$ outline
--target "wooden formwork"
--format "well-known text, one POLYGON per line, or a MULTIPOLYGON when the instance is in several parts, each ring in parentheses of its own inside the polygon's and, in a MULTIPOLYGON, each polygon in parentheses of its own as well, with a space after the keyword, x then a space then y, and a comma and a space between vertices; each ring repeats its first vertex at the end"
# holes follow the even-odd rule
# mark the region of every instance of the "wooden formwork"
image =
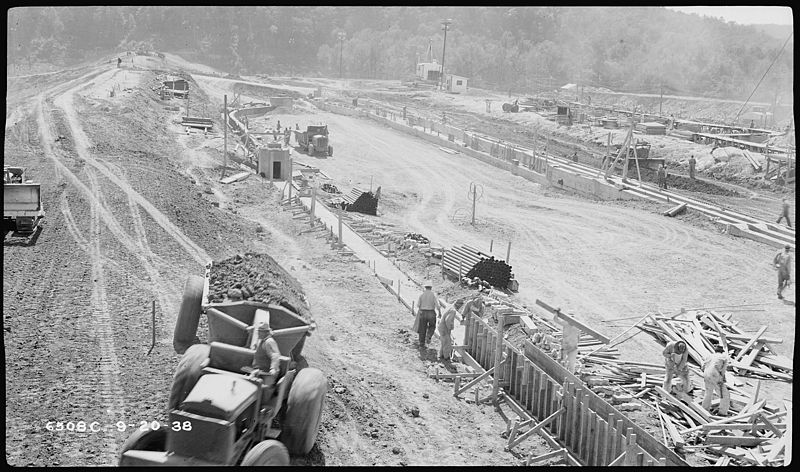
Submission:
MULTIPOLYGON (((516 419, 511 427, 507 446, 511 449, 528 437, 541 431, 558 443, 554 445, 562 447, 565 454, 578 461, 580 465, 596 466, 619 465, 688 465, 676 454, 636 425, 624 415, 591 391, 581 380, 569 373, 562 366, 531 343, 527 343, 523 353, 501 338, 502 362, 496 363, 497 331, 477 316, 470 316, 466 321, 464 353, 488 373, 496 378, 506 397, 523 409, 527 420, 516 419)), ((456 394, 481 381, 479 376, 463 387, 456 387, 456 394)), ((532 462, 552 457, 553 453, 528 460, 532 462)))

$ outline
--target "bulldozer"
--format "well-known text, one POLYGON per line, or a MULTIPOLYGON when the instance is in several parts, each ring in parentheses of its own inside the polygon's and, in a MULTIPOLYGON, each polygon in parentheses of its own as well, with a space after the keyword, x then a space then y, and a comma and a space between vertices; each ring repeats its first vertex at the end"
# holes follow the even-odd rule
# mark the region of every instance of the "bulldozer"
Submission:
POLYGON ((3 200, 4 210, 4 228, 12 229, 21 234, 29 234, 34 232, 45 214, 41 200, 41 191, 40 184, 26 179, 26 168, 20 167, 4 166, 4 196, 3 200))
POLYGON ((138 429, 122 445, 119 466, 153 466, 236 465, 246 466, 289 465, 291 455, 307 455, 316 441, 328 386, 326 376, 319 370, 308 366, 301 354, 304 340, 316 326, 285 306, 247 300, 204 303, 208 282, 208 271, 206 277, 190 276, 186 282, 173 339, 174 350, 183 355, 176 369, 167 408, 170 422, 156 429, 138 429), (251 367, 258 338, 256 329, 266 322, 281 353, 279 371, 274 383, 264 381, 251 367), (196 333, 202 313, 207 316, 209 344, 200 343, 196 333))
POLYGON ((298 147, 303 151, 311 155, 333 156, 333 149, 329 142, 329 134, 327 125, 308 125, 306 131, 301 131, 293 130, 298 147))

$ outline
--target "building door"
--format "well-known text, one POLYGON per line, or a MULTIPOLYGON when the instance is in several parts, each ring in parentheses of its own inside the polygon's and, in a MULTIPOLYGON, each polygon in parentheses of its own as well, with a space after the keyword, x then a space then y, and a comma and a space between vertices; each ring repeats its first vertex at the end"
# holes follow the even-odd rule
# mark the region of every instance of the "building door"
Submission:
POLYGON ((273 162, 273 179, 280 180, 282 179, 281 172, 281 163, 280 161, 277 161, 273 162))

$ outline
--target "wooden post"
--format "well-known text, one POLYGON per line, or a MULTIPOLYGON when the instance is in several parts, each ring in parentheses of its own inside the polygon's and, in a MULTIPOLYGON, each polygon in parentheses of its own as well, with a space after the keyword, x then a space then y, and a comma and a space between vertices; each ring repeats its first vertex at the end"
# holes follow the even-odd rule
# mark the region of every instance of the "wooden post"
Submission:
POLYGON ((147 355, 149 355, 153 349, 155 345, 156 339, 155 316, 155 305, 156 303, 154 299, 152 302, 152 343, 150 348, 148 351, 147 355))
POLYGON ((459 278, 459 284, 462 278, 462 272, 463 260, 459 260, 459 274, 458 272, 459 278))
POLYGON ((316 193, 316 182, 315 184, 312 188, 312 195, 310 207, 310 224, 313 228, 314 224, 315 213, 316 193))
POLYGON ((293 174, 293 160, 290 156, 289 161, 289 168, 288 181, 289 185, 288 192, 288 203, 291 204, 292 196, 293 174))
POLYGON ((493 239, 491 239, 490 242, 490 249, 489 247, 490 254, 492 252, 493 248, 493 239))
POLYGON ((495 374, 493 377, 493 385, 492 394, 495 405, 499 404, 498 403, 499 382, 498 367, 502 359, 503 335, 503 328, 505 324, 506 314, 502 314, 498 316, 498 321, 496 334, 497 338, 496 339, 494 364, 495 368, 495 374))
POLYGON ((506 263, 508 263, 510 259, 510 254, 511 246, 512 242, 510 241, 509 240, 508 245, 507 252, 506 263))
POLYGON ((224 134, 224 149, 223 147, 224 160, 222 172, 222 177, 220 178, 225 178, 226 171, 227 167, 227 129, 228 125, 227 102, 227 96, 225 93, 224 98, 223 120, 224 134))
POLYGON ((342 210, 343 209, 339 208, 337 213, 338 221, 338 243, 340 246, 343 244, 342 231, 342 210))

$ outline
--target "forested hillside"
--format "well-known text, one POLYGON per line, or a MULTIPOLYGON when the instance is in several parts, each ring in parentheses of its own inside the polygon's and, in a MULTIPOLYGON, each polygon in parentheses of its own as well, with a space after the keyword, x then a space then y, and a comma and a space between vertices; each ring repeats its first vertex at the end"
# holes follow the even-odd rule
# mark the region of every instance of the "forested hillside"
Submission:
MULTIPOLYGON (((424 59, 430 42, 435 58, 441 62, 443 38, 442 19, 453 19, 447 34, 446 71, 469 77, 472 85, 522 92, 570 82, 632 92, 657 93, 664 87, 664 92, 745 99, 782 48, 786 38, 777 39, 752 26, 745 26, 654 7, 581 8, 525 7, 183 7, 18 7, 8 11, 8 43, 7 60, 10 65, 52 64, 58 66, 138 47, 176 53, 237 74, 308 74, 338 76, 340 52, 344 77, 355 78, 402 79, 412 77, 417 59, 424 59), (343 42, 338 40, 338 32, 346 33, 343 42)), ((753 98, 772 101, 776 93, 784 97, 791 94, 793 75, 793 37, 753 98)))

